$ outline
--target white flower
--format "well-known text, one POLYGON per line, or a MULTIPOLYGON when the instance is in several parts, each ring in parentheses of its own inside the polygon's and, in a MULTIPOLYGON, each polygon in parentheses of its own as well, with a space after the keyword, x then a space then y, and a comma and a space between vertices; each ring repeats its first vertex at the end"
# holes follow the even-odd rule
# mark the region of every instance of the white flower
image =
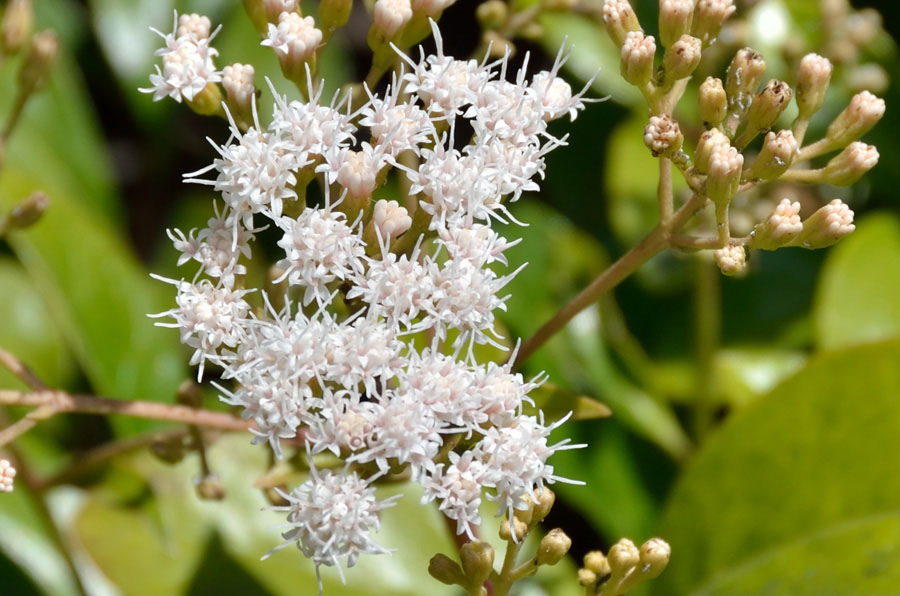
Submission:
POLYGON ((441 502, 438 509, 447 517, 457 521, 457 534, 466 533, 471 540, 477 540, 472 528, 481 524, 480 508, 482 492, 486 471, 484 464, 474 458, 474 452, 468 451, 461 455, 451 451, 449 455, 450 464, 445 466, 441 464, 425 485, 425 491, 422 498, 423 504, 438 498, 441 502))
POLYGON ((14 488, 14 480, 17 471, 8 460, 2 459, 0 462, 0 492, 11 493, 14 488))
POLYGON ((253 290, 234 291, 225 287, 216 287, 208 280, 204 279, 195 284, 166 278, 152 274, 155 279, 175 285, 178 291, 176 298, 177 307, 168 311, 150 316, 155 317, 169 316, 175 319, 174 323, 155 323, 159 326, 178 328, 181 334, 181 342, 196 349, 190 361, 191 366, 199 364, 198 380, 202 377, 205 359, 216 359, 217 351, 222 345, 232 349, 238 345, 244 334, 244 327, 251 306, 242 297, 253 290))
POLYGON ((475 377, 469 367, 463 362, 430 348, 427 348, 418 353, 412 351, 407 369, 399 376, 398 390, 430 408, 434 415, 447 425, 470 433, 487 421, 487 415, 481 411, 482 401, 479 396, 472 388, 475 377))
POLYGON ((310 16, 304 17, 295 12, 281 12, 278 17, 278 25, 269 23, 267 38, 262 41, 261 45, 271 47, 282 58, 288 58, 292 60, 301 61, 309 57, 315 52, 322 40, 322 32, 316 28, 314 19, 310 16))
POLYGON ((346 389, 355 390, 361 385, 370 396, 377 395, 378 387, 395 375, 400 368, 407 361, 400 356, 403 346, 396 336, 395 329, 371 318, 358 318, 350 325, 342 325, 331 339, 332 343, 331 361, 327 374, 327 378, 338 383, 346 389))
POLYGON ((352 114, 340 114, 339 107, 320 105, 322 85, 316 90, 309 88, 310 101, 304 103, 297 101, 287 102, 287 98, 279 94, 272 87, 272 92, 276 102, 276 106, 269 129, 279 135, 295 154, 304 161, 312 157, 332 158, 342 148, 355 143, 353 134, 356 129, 352 123, 352 114))
POLYGON ((360 109, 361 116, 360 124, 369 127, 373 141, 376 146, 383 147, 386 154, 395 157, 407 149, 419 154, 419 145, 426 142, 436 135, 433 122, 425 111, 405 98, 401 101, 401 93, 405 92, 404 86, 397 81, 395 76, 383 99, 370 94, 370 101, 360 109))
POLYGON ((321 408, 310 426, 306 429, 305 438, 313 454, 328 450, 336 456, 340 455, 342 450, 357 452, 365 449, 376 427, 377 422, 384 408, 379 403, 370 401, 363 401, 359 393, 344 391, 333 392, 325 391, 321 408))
POLYGON ((235 229, 228 217, 218 214, 209 220, 206 228, 201 229, 195 237, 196 229, 191 230, 187 236, 179 229, 167 230, 168 235, 172 241, 174 246, 181 253, 177 264, 180 266, 192 259, 200 263, 204 273, 214 278, 221 278, 223 284, 231 289, 234 285, 235 275, 246 275, 246 267, 238 262, 241 255, 249 259, 251 255, 249 242, 259 230, 235 229))
POLYGON ((358 477, 355 472, 336 473, 330 470, 317 470, 312 467, 309 479, 289 493, 279 492, 290 504, 273 509, 288 512, 287 522, 291 529, 281 534, 287 543, 296 542, 299 549, 318 566, 336 566, 343 577, 340 560, 346 557, 346 567, 353 567, 360 554, 382 554, 391 552, 373 541, 370 532, 377 532, 380 526, 378 514, 381 510, 393 505, 393 499, 378 502, 373 488, 369 486, 367 481, 358 477))
POLYGON ((277 220, 277 224, 285 233, 277 243, 285 252, 285 258, 277 263, 285 271, 279 279, 287 279, 288 284, 304 287, 303 305, 309 304, 314 300, 321 305, 330 301, 330 293, 327 287, 332 281, 349 279, 363 271, 364 246, 358 230, 354 230, 346 221, 346 216, 341 212, 329 209, 306 208, 296 219, 285 216, 277 220))
POLYGON ((215 68, 213 60, 219 53, 209 45, 219 29, 210 34, 208 18, 195 15, 182 15, 197 18, 188 20, 179 28, 176 12, 174 32, 170 34, 164 34, 155 29, 150 29, 165 39, 165 46, 155 53, 163 58, 163 67, 156 66, 156 73, 149 76, 152 87, 139 89, 143 93, 153 93, 153 100, 158 101, 168 96, 180 102, 182 98, 191 101, 210 83, 221 82, 221 74, 215 68))

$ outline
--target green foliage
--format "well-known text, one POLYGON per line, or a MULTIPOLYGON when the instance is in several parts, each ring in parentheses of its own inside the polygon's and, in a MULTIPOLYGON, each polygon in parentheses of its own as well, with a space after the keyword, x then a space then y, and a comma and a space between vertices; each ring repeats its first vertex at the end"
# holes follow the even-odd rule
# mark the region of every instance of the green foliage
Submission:
MULTIPOLYGON (((900 477, 890 473, 884 455, 900 450, 900 409, 896 400, 900 390, 900 342, 894 341, 831 352, 813 359, 801 372, 784 382, 763 399, 730 418, 687 465, 669 501, 659 528, 677 554, 656 588, 667 594, 734 594, 742 592, 703 586, 718 585, 722 577, 733 578, 735 586, 762 585, 765 572, 777 569, 787 572, 779 590, 764 593, 822 594, 813 584, 799 583, 820 568, 827 548, 834 552, 837 532, 849 532, 845 546, 849 560, 834 559, 849 577, 865 577, 871 554, 885 548, 882 541, 890 539, 890 548, 900 548, 900 534, 882 526, 868 543, 864 532, 855 532, 847 525, 884 523, 896 525, 896 520, 886 518, 879 522, 872 517, 895 512, 900 506, 900 477), (784 586, 794 586, 797 591, 784 592, 784 586)), ((835 594, 878 593, 873 587, 885 579, 878 574, 896 574, 896 570, 882 565, 872 572, 872 592, 828 591, 835 594)))

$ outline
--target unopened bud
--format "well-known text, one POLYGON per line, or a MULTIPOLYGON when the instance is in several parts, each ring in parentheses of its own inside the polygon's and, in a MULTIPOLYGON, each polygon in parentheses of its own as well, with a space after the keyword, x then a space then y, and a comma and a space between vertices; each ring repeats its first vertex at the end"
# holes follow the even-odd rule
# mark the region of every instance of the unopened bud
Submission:
POLYGON ((10 0, 7 4, 0 26, 0 49, 4 55, 12 55, 19 51, 27 39, 31 32, 33 24, 33 10, 31 0, 10 0))
POLYGON ((765 62, 762 56, 750 48, 744 48, 737 51, 727 71, 725 89, 728 96, 729 108, 732 112, 741 116, 747 111, 765 72, 765 62))
POLYGON ((527 534, 529 529, 527 524, 515 517, 513 517, 511 524, 509 520, 503 520, 500 525, 499 534, 500 538, 506 541, 521 542, 527 534))
POLYGON ((800 246, 810 249, 822 248, 834 244, 843 237, 853 232, 856 228, 853 223, 854 215, 853 211, 839 199, 834 199, 829 204, 825 205, 804 221, 802 231, 791 244, 795 246, 800 246))
POLYGON ((180 384, 176 391, 176 403, 194 408, 198 408, 202 406, 203 400, 203 391, 199 384, 188 378, 180 384))
POLYGON ((555 502, 555 492, 545 486, 535 493, 534 504, 532 518, 530 523, 535 524, 544 520, 550 512, 555 502))
POLYGON ((640 553, 638 549, 630 539, 622 538, 609 549, 608 561, 612 573, 618 576, 622 576, 637 565, 640 560, 640 553))
POLYGON ((850 144, 840 153, 829 161, 822 171, 822 181, 837 186, 848 186, 854 184, 866 173, 876 165, 879 159, 879 153, 875 146, 856 141, 850 144))
POLYGON ((198 40, 207 39, 211 32, 211 22, 208 17, 195 13, 183 14, 179 16, 176 32, 176 37, 191 36, 198 40))
POLYGON ((885 110, 885 103, 883 99, 879 98, 867 91, 863 91, 853 96, 849 104, 834 120, 829 127, 826 135, 832 147, 842 147, 858 139, 870 130, 883 117, 885 110))
POLYGON ((227 106, 236 119, 242 121, 248 125, 252 122, 252 107, 256 91, 254 79, 255 75, 254 66, 247 64, 235 63, 224 68, 222 75, 222 85, 225 89, 227 106))
POLYGON ((411 0, 411 6, 414 14, 426 17, 437 19, 442 11, 456 0, 411 0))
POLYGON ((18 81, 21 93, 33 93, 42 89, 45 84, 57 55, 59 47, 58 36, 52 30, 45 30, 33 36, 28 53, 19 72, 18 81))
POLYGON ((752 231, 749 246, 752 249, 775 250, 791 243, 802 232, 803 224, 799 216, 800 210, 800 203, 784 197, 765 221, 759 223, 752 231))
POLYGON ((282 13, 289 13, 298 12, 299 0, 262 0, 263 5, 267 21, 270 23, 277 23, 282 13))
POLYGON ((323 39, 323 34, 315 25, 315 20, 311 16, 303 17, 295 12, 282 12, 278 17, 278 25, 269 25, 267 38, 263 40, 261 44, 272 48, 279 60, 283 72, 288 79, 297 82, 305 81, 307 64, 313 65, 316 58, 316 53, 323 39))
POLYGON ((486 542, 468 542, 460 548, 460 558, 463 571, 470 585, 480 585, 486 580, 493 569, 494 555, 494 551, 490 544, 486 542))
POLYGON ((671 548, 666 542, 659 538, 652 538, 644 543, 641 547, 640 551, 641 573, 651 579, 657 577, 664 570, 668 563, 671 555, 671 548))
POLYGON ((372 29, 384 40, 391 40, 411 20, 413 13, 410 0, 377 0, 374 8, 372 29))
POLYGON ((220 478, 214 474, 210 474, 195 480, 195 489, 200 499, 207 500, 222 500, 225 496, 224 486, 220 478))
POLYGON ((747 115, 747 133, 742 135, 745 140, 745 144, 758 133, 768 131, 789 104, 793 94, 791 88, 787 83, 773 79, 769 81, 763 89, 757 94, 749 108, 747 115))
POLYGON ((826 58, 817 54, 811 53, 802 58, 799 67, 796 88, 796 101, 801 119, 808 119, 821 108, 825 100, 826 95, 833 69, 831 62, 826 58))
POLYGON ((850 90, 855 91, 868 90, 873 93, 883 93, 890 85, 890 75, 882 66, 876 63, 866 63, 852 66, 847 69, 844 73, 844 82, 850 90))
POLYGON ((344 26, 348 21, 352 10, 353 4, 352 0, 321 0, 319 4, 319 21, 321 26, 324 31, 332 32, 344 26))
POLYGON ((743 157, 736 148, 722 145, 714 148, 710 156, 706 185, 706 194, 714 203, 721 204, 729 202, 737 193, 740 183, 743 161, 743 157))
POLYGON ((698 38, 687 35, 683 35, 680 39, 666 49, 664 56, 664 72, 667 81, 673 81, 688 78, 694 71, 699 64, 701 58, 702 44, 698 38))
POLYGON ((206 116, 211 115, 218 115, 222 113, 222 102, 223 100, 221 90, 217 83, 210 82, 199 92, 194 94, 193 98, 186 102, 195 113, 206 116))
POLYGON ((656 48, 654 37, 646 36, 641 31, 632 31, 627 34, 621 49, 621 74, 625 80, 635 86, 642 87, 650 81, 653 71, 653 62, 656 48))
POLYGON ((398 201, 390 200, 382 200, 375 203, 372 221, 374 226, 378 231, 383 241, 387 242, 409 230, 412 224, 412 219, 408 214, 407 209, 399 205, 398 201))
POLYGON ((186 453, 186 448, 182 437, 177 437, 166 440, 159 440, 152 443, 149 449, 153 455, 165 463, 174 464, 179 463, 184 457, 186 453))
POLYGON ((746 273, 747 267, 746 256, 746 252, 743 246, 739 245, 728 245, 720 249, 715 250, 713 254, 717 265, 723 274, 727 276, 740 276, 746 273))
POLYGON ((31 226, 39 220, 50 205, 50 201, 46 194, 39 191, 33 193, 19 203, 8 213, 6 217, 8 224, 11 228, 23 229, 31 226))
POLYGON ((704 46, 710 45, 717 37, 724 23, 736 10, 733 0, 699 0, 694 10, 692 26, 692 34, 702 40, 704 46))
POLYGON ((798 144, 791 130, 782 130, 777 133, 769 132, 766 136, 761 149, 753 163, 744 174, 744 180, 773 180, 778 178, 786 172, 791 165, 798 152, 798 144))
POLYGON ((611 570, 609 562, 607 558, 601 550, 587 552, 583 559, 584 567, 594 573, 600 578, 609 574, 611 570))
POLYGON ((683 141, 683 136, 677 122, 668 115, 650 116, 649 123, 645 126, 643 139, 645 144, 651 151, 654 157, 669 157, 681 149, 683 141))
POLYGON ((700 87, 698 93, 698 101, 699 115, 706 126, 713 127, 719 125, 725 118, 727 111, 727 95, 721 80, 714 77, 708 77, 700 87))
POLYGON ((477 6, 476 15, 483 28, 487 30, 497 29, 507 22, 509 14, 508 4, 503 0, 489 0, 477 6))
POLYGON ((641 28, 636 15, 628 0, 604 0, 602 8, 602 19, 607 31, 611 38, 618 47, 622 47, 629 32, 640 31, 641 28))
POLYGON ((578 581, 580 585, 585 587, 594 585, 598 581, 598 576, 592 571, 588 569, 582 568, 577 571, 578 581))
POLYGON ((443 583, 449 585, 460 585, 465 586, 466 579, 460 566, 454 561, 445 555, 439 553, 432 557, 429 562, 428 571, 431 576, 443 583))
POLYGON ((697 170, 704 174, 708 172, 710 159, 714 150, 720 146, 730 146, 730 142, 727 136, 718 129, 714 128, 703 133, 699 138, 694 158, 694 163, 697 170))
POLYGON ((536 557, 538 565, 555 565, 564 557, 571 547, 572 543, 571 539, 567 536, 563 530, 557 528, 552 530, 543 537, 539 544, 536 557))
POLYGON ((694 0, 659 0, 659 34, 661 43, 666 47, 672 46, 684 35, 690 33, 694 7, 694 0))
POLYGON ((0 492, 7 493, 13 492, 14 486, 14 479, 17 473, 17 469, 7 460, 3 458, 0 462, 0 492))

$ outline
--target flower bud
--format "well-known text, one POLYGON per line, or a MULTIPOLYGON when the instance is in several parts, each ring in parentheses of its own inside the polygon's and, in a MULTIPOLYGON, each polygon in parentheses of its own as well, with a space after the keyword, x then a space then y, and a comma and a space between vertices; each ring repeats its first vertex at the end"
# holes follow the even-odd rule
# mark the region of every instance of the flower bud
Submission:
POLYGON ((527 524, 515 517, 513 517, 511 525, 509 520, 504 520, 501 524, 499 532, 500 538, 507 541, 519 542, 522 541, 527 534, 529 529, 527 524))
POLYGON ((751 240, 748 247, 752 249, 774 250, 791 243, 802 231, 803 225, 799 215, 800 211, 800 203, 784 197, 778 204, 766 220, 757 224, 751 233, 751 240))
POLYGON ((299 13, 299 0, 262 0, 267 22, 272 23, 278 22, 282 13, 299 13))
POLYGON ((374 7, 372 28, 382 40, 389 40, 395 37, 411 19, 413 14, 412 8, 410 0, 377 0, 374 7))
POLYGON ((444 554, 438 553, 429 560, 428 572, 431 576, 443 583, 449 585, 460 585, 464 586, 466 583, 466 578, 458 564, 444 554))
POLYGON ((33 225, 39 220, 50 205, 50 201, 46 194, 39 191, 33 193, 14 207, 6 216, 7 223, 10 228, 24 229, 33 225))
POLYGON ((741 146, 745 145, 760 132, 764 132, 769 130, 790 102, 793 94, 790 86, 783 82, 772 79, 766 85, 756 96, 749 107, 745 132, 741 136, 744 141, 741 146))
POLYGON ((637 565, 640 560, 640 553, 638 549, 630 539, 622 538, 609 549, 608 562, 612 573, 618 576, 622 576, 637 565))
POLYGON ((535 495, 531 524, 536 524, 544 520, 550 512, 555 502, 555 492, 545 486, 534 494, 535 495))
POLYGON ((17 471, 8 460, 2 459, 0 462, 0 492, 7 493, 13 492, 14 486, 14 481, 17 471))
POLYGON ((480 24, 484 29, 489 30, 496 29, 502 26, 506 22, 509 15, 509 11, 508 4, 502 0, 489 0, 479 5, 476 10, 476 15, 480 24))
POLYGON ((597 582, 598 578, 596 574, 588 569, 582 568, 578 570, 578 581, 580 585, 586 587, 591 586, 597 582))
POLYGON ((195 13, 183 14, 179 16, 176 32, 176 37, 191 36, 198 40, 208 39, 211 31, 211 22, 208 17, 195 13))
POLYGON ((210 81, 200 92, 194 94, 193 98, 186 102, 191 109, 196 113, 202 115, 217 115, 222 113, 222 103, 223 99, 219 85, 210 81))
POLYGON ((698 104, 700 117, 706 126, 711 127, 717 126, 724 120, 727 110, 727 95, 721 80, 714 77, 708 77, 700 87, 698 93, 698 104))
POLYGON ((765 71, 765 62, 762 56, 750 48, 743 48, 736 53, 727 71, 725 89, 728 96, 729 108, 732 112, 740 116, 746 113, 750 105, 763 76, 765 71))
POLYGON ((653 62, 656 48, 654 37, 646 36, 639 31, 632 31, 627 34, 621 49, 621 74, 626 81, 640 88, 649 82, 653 71, 653 62))
POLYGON ((769 132, 766 136, 761 149, 753 163, 744 174, 743 179, 748 180, 773 180, 778 178, 786 172, 792 163, 798 152, 798 144, 791 130, 782 130, 777 133, 769 132))
POLYGON ((669 157, 681 149, 683 141, 683 136, 677 122, 668 115, 664 115, 650 117, 649 122, 644 129, 644 135, 643 139, 645 144, 651 151, 654 157, 669 157))
POLYGON ((315 25, 315 20, 311 16, 303 17, 295 12, 283 12, 279 15, 277 26, 272 24, 268 25, 268 36, 260 44, 272 48, 279 60, 283 72, 288 79, 297 82, 305 82, 307 65, 315 65, 316 53, 323 38, 322 32, 315 25))
POLYGON ((175 399, 178 404, 194 408, 198 408, 202 406, 203 402, 203 393, 201 387, 197 383, 190 379, 186 379, 177 387, 175 399))
POLYGON ((700 136, 695 153, 694 162, 696 169, 701 173, 706 174, 708 171, 710 159, 714 150, 720 146, 731 146, 727 136, 719 130, 715 128, 705 132, 700 136))
POLYGON ((220 478, 214 474, 209 474, 201 478, 195 479, 195 487, 198 497, 203 500, 222 500, 225 496, 224 486, 220 478))
POLYGON ((485 581, 493 569, 494 555, 494 551, 490 544, 486 542, 468 542, 460 548, 460 558, 462 565, 462 569, 468 581, 469 585, 480 585, 485 581))
POLYGON ((411 6, 414 14, 436 19, 439 18, 441 12, 456 0, 411 0, 411 6))
POLYGON ((853 222, 854 214, 851 209, 839 199, 835 199, 818 210, 803 222, 803 230, 790 245, 812 249, 821 248, 832 245, 842 238, 856 230, 853 222))
POLYGON ((714 148, 710 156, 706 185, 706 194, 715 203, 722 204, 729 202, 737 193, 740 183, 743 161, 743 157, 736 148, 725 145, 721 145, 714 148))
POLYGON ((710 45, 718 35, 724 22, 733 14, 736 8, 732 0, 699 0, 694 10, 692 26, 692 35, 701 39, 705 47, 710 45))
POLYGON ((826 136, 832 147, 842 147, 858 139, 870 130, 883 117, 885 110, 885 103, 883 99, 879 98, 867 91, 863 91, 853 96, 849 104, 834 120, 828 128, 826 136))
POLYGON ((850 144, 840 153, 829 161, 822 171, 822 181, 837 186, 848 186, 854 184, 866 173, 876 165, 879 159, 879 153, 875 146, 856 141, 850 144))
POLYGON ((664 55, 664 68, 665 76, 668 81, 673 81, 688 78, 700 63, 702 46, 701 42, 698 38, 688 35, 684 35, 672 45, 668 47, 664 55))
POLYGON ((30 35, 33 24, 33 10, 31 0, 10 0, 5 9, 0 27, 0 49, 4 55, 11 55, 17 53, 30 35))
POLYGON ((150 451, 155 457, 164 462, 170 464, 175 464, 182 461, 187 452, 184 441, 182 437, 169 438, 171 439, 154 441, 150 446, 150 451))
POLYGON ((557 528, 552 530, 542 538, 539 544, 536 557, 538 565, 555 565, 564 557, 571 547, 572 543, 571 539, 567 536, 563 530, 557 528))
POLYGON ((799 118, 807 120, 823 106, 833 69, 831 62, 826 58, 811 52, 802 58, 799 67, 796 88, 796 101, 799 111, 799 118))
POLYGON ((344 26, 348 21, 352 10, 353 4, 352 0, 321 0, 319 4, 319 20, 322 30, 331 33, 344 26))
POLYGON ((651 579, 659 576, 668 564, 671 554, 671 548, 665 541, 659 538, 652 538, 644 543, 640 549, 640 555, 641 571, 647 578, 651 579))
POLYGON ((694 7, 694 0, 659 0, 659 34, 661 43, 666 47, 670 47, 684 35, 690 33, 694 7))
POLYGON ((609 562, 607 558, 600 550, 588 552, 583 559, 584 567, 594 573, 600 578, 609 574, 611 570, 609 562))
POLYGON ((262 36, 266 36, 268 21, 265 6, 263 0, 243 0, 245 11, 253 24, 258 33, 262 36))
POLYGON ((409 215, 407 209, 399 205, 398 201, 390 200, 380 200, 375 205, 372 220, 374 226, 378 231, 382 239, 387 242, 409 230, 412 224, 412 219, 409 215))
POLYGON ((222 85, 225 90, 227 106, 234 117, 248 126, 252 123, 252 108, 256 90, 254 80, 255 75, 254 66, 247 64, 235 63, 224 68, 222 75, 222 85))
POLYGON ((20 93, 33 93, 42 89, 45 84, 59 49, 59 40, 55 33, 49 29, 37 34, 32 38, 30 48, 19 72, 18 81, 20 88, 20 93))
POLYGON ((746 252, 743 246, 739 245, 728 245, 720 249, 715 250, 713 254, 718 267, 723 274, 727 276, 740 276, 746 273, 747 267, 746 256, 746 252))
POLYGON ((602 8, 602 19, 608 33, 618 48, 622 46, 629 32, 641 31, 641 28, 636 15, 628 0, 604 0, 602 8))

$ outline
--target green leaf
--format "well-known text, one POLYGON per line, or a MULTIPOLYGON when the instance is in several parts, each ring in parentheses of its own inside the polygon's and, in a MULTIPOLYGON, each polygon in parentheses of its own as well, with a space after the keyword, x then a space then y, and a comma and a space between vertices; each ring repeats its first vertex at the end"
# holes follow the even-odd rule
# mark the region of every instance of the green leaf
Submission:
MULTIPOLYGON (((9 351, 30 367, 45 383, 56 387, 66 385, 74 373, 73 361, 65 346, 61 335, 41 300, 41 296, 27 277, 22 267, 11 258, 0 256, 0 291, 2 295, 2 315, 6 323, 0 327, 0 347, 9 351)), ((5 369, 0 366, 0 387, 17 387, 25 390, 24 384, 5 369)))
POLYGON ((695 592, 695 596, 740 596, 750 594, 770 596, 820 596, 824 594, 840 594, 864 596, 894 593, 900 581, 900 513, 888 513, 845 524, 764 554, 734 572, 715 579, 710 585, 695 592))
MULTIPOLYGON (((658 533, 673 545, 672 563, 653 588, 661 594, 689 594, 719 577, 737 573, 764 555, 867 518, 900 509, 900 476, 896 462, 888 455, 900 451, 900 403, 896 400, 900 392, 900 342, 894 341, 828 353, 813 359, 801 372, 782 383, 768 395, 731 417, 704 445, 687 466, 666 507, 658 533)), ((823 593, 835 595, 873 593, 829 590, 823 593)), ((814 569, 800 567, 798 578, 814 569)))
POLYGON ((529 394, 534 400, 535 406, 526 405, 526 413, 534 414, 536 409, 542 411, 548 424, 572 413, 572 420, 586 420, 609 417, 612 411, 604 404, 588 396, 562 388, 550 382, 546 382, 529 394))
POLYGON ((895 258, 900 252, 900 221, 894 214, 876 213, 866 217, 858 223, 856 231, 833 248, 825 263, 817 291, 814 315, 817 342, 820 348, 830 349, 893 337, 900 335, 900 259, 895 258))

